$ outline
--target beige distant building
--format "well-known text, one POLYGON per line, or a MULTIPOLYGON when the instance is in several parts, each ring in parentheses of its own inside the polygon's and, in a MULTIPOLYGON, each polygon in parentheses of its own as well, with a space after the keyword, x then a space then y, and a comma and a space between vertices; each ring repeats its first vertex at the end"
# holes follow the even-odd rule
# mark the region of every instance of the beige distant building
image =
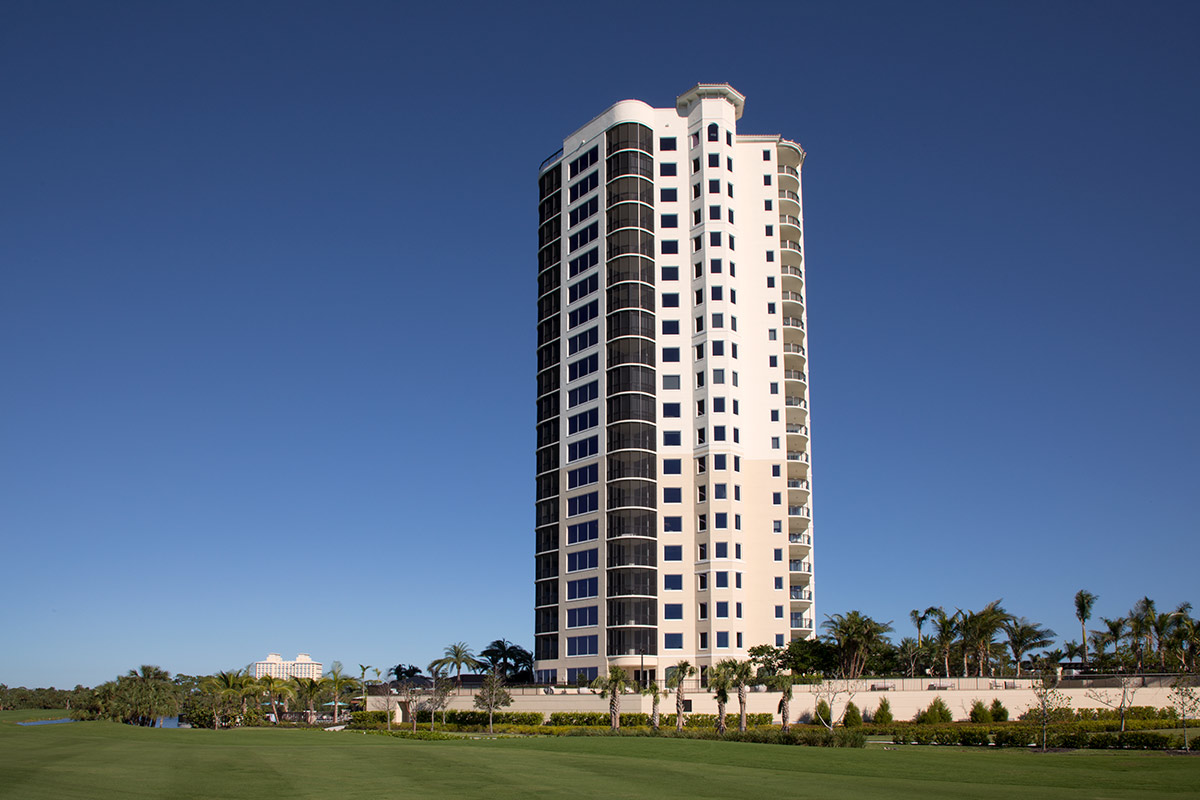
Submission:
POLYGON ((745 658, 748 648, 812 635, 814 614, 805 281, 800 172, 806 153, 782 136, 738 133, 746 98, 726 84, 700 84, 678 98, 675 108, 655 108, 634 99, 618 102, 569 136, 539 171, 536 483, 535 654, 539 682, 590 680, 611 665, 623 665, 632 676, 663 679, 667 668, 684 658, 701 668, 727 657, 745 658))
POLYGON ((254 678, 258 678, 268 675, 279 678, 320 678, 322 674, 322 663, 313 661, 310 655, 305 653, 299 653, 294 661, 284 661, 279 653, 270 653, 265 660, 254 663, 251 670, 254 678))

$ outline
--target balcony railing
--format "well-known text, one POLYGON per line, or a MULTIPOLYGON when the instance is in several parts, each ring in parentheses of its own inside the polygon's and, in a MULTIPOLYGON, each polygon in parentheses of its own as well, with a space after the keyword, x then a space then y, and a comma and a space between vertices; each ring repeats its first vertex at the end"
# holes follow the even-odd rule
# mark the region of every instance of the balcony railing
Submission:
POLYGON ((792 291, 785 291, 781 292, 783 300, 787 301, 804 302, 804 297, 801 293, 792 291))
POLYGON ((799 228, 801 224, 800 219, 792 215, 780 214, 779 217, 780 224, 785 224, 794 226, 799 228))
POLYGON ((797 533, 795 534, 789 534, 789 543, 805 545, 811 546, 812 542, 810 534, 797 533))
POLYGON ((793 434, 808 435, 808 429, 806 425, 792 424, 786 425, 786 432, 789 434, 793 434))
POLYGON ((812 569, 810 562, 799 560, 793 560, 789 562, 789 569, 791 572, 806 573, 811 573, 812 569))
POLYGON ((780 190, 778 194, 780 199, 787 199, 799 202, 800 199, 798 193, 788 190, 780 190))
POLYGON ((803 279, 804 275, 803 269, 801 267, 789 266, 783 266, 781 269, 781 273, 786 276, 794 276, 803 279))
POLYGON ((813 598, 812 590, 804 587, 791 587, 790 592, 790 600, 802 600, 811 601, 813 598))
POLYGON ((791 614, 791 628, 796 629, 812 629, 812 617, 805 617, 799 614, 791 614))
POLYGON ((807 409, 807 401, 801 397, 793 396, 787 396, 784 403, 785 407, 794 407, 807 409))
POLYGON ((782 240, 781 245, 782 249, 794 251, 800 253, 802 252, 802 248, 799 242, 792 240, 782 240))
POLYGON ((811 518, 810 508, 803 506, 788 506, 788 512, 789 516, 811 518))
POLYGON ((806 350, 802 345, 794 343, 785 343, 783 346, 783 352, 786 354, 793 354, 806 355, 806 350))
POLYGON ((798 169, 787 165, 778 165, 778 174, 785 175, 790 175, 794 177, 799 177, 798 169))
POLYGON ((806 375, 803 371, 797 370, 784 370, 784 375, 785 379, 794 380, 807 381, 806 375))
POLYGON ((809 463, 809 455, 804 452, 789 451, 787 454, 787 460, 806 463, 809 463))
POLYGON ((784 326, 797 328, 803 330, 805 327, 803 319, 798 317, 784 317, 782 321, 784 326))
POLYGON ((787 482, 787 489, 799 489, 808 490, 810 487, 809 481, 802 479, 789 479, 787 482))

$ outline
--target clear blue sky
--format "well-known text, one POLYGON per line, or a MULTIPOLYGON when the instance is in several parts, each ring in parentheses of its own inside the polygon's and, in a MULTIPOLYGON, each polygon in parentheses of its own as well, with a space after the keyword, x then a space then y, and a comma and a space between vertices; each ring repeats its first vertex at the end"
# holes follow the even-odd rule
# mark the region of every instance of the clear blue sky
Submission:
POLYGON ((1200 293, 1200 54, 1196 3, 821 4, 704 3, 610 7, 561 4, 77 2, 6 0, 0 14, 0 683, 90 686, 144 662, 191 674, 238 667, 274 651, 354 664, 426 663, 456 639, 480 646, 500 636, 531 647, 536 169, 569 132, 623 97, 665 106, 696 82, 729 82, 748 97, 741 132, 782 133, 804 144, 819 617, 856 608, 910 631, 908 610, 933 604, 976 609, 993 599, 1077 639, 1071 598, 1080 587, 1098 593, 1097 615, 1118 616, 1146 593, 1165 606, 1198 601, 1200 451, 1197 297, 1200 293))

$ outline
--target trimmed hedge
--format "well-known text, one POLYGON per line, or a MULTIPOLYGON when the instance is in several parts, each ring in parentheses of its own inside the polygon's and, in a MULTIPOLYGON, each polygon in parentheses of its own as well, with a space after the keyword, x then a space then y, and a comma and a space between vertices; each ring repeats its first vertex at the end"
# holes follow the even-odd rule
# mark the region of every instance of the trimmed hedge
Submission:
MULTIPOLYGON (((486 711, 473 710, 447 710, 444 715, 445 724, 463 726, 488 726, 488 715, 486 711)), ((545 721, 543 714, 539 712, 510 712, 498 711, 493 714, 493 724, 540 725, 545 721)), ((417 721, 429 723, 431 713, 427 710, 417 712, 417 721)), ((439 711, 437 715, 436 724, 442 724, 443 714, 439 711)))

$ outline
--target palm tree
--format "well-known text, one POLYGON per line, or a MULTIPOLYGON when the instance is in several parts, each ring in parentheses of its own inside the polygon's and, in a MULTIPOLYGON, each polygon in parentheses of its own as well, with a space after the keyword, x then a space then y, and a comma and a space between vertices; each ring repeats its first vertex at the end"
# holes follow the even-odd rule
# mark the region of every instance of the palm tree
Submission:
POLYGON ((912 609, 910 612, 910 618, 918 634, 917 641, 918 648, 923 643, 922 630, 923 624, 928 620, 930 608, 923 612, 918 609, 912 609))
POLYGON ((908 664, 908 677, 915 677, 917 665, 923 654, 923 649, 916 639, 909 637, 905 637, 900 642, 897 649, 899 657, 908 664))
POLYGON ((1056 636, 1055 632, 1030 621, 1024 617, 1007 621, 1004 626, 1016 666, 1016 673, 1019 678, 1021 671, 1021 660, 1023 655, 1037 648, 1051 644, 1056 636))
POLYGON ((1141 600, 1137 601, 1129 613, 1127 634, 1133 647, 1137 662, 1136 669, 1139 673, 1143 670, 1145 654, 1153 649, 1154 630, 1153 626, 1157 616, 1155 602, 1145 595, 1141 600))
POLYGON ((126 695, 130 708, 132 720, 136 725, 153 726, 157 718, 178 712, 179 700, 177 688, 170 680, 170 672, 153 665, 143 665, 137 670, 132 670, 117 682, 125 684, 127 690, 126 695))
POLYGON ((1082 588, 1076 593, 1074 600, 1076 616, 1081 624, 1081 629, 1083 652, 1083 661, 1086 666, 1088 660, 1087 651, 1087 638, 1086 623, 1090 619, 1094 605, 1097 599, 1096 595, 1082 588))
POLYGON ((755 681, 755 674, 752 662, 748 661, 739 661, 735 659, 724 659, 717 665, 727 674, 730 687, 736 688, 739 702, 739 731, 745 732, 747 725, 747 714, 746 709, 748 698, 748 687, 755 681))
POLYGON ((480 669, 486 666, 483 662, 476 658, 470 647, 464 642, 460 641, 445 647, 443 657, 432 663, 444 669, 454 669, 456 678, 456 685, 461 687, 461 675, 464 668, 473 669, 480 669))
POLYGON ((868 657, 886 641, 885 634, 892 631, 891 623, 880 623, 856 610, 844 615, 840 614, 828 616, 822 626, 827 631, 826 636, 837 648, 842 676, 847 679, 856 679, 863 673, 868 657))
POLYGON ((339 704, 341 695, 345 692, 354 690, 360 684, 351 676, 344 673, 342 664, 338 661, 334 661, 329 672, 326 677, 328 681, 328 688, 332 691, 334 708, 333 723, 337 725, 339 717, 339 704))
POLYGON ((366 680, 366 675, 368 670, 373 668, 369 665, 360 664, 360 685, 362 689, 362 709, 363 711, 367 710, 367 697, 368 693, 367 688, 368 683, 366 680))
POLYGON ((498 669, 506 679, 520 671, 527 661, 531 662, 531 655, 527 657, 528 651, 521 647, 505 639, 492 640, 487 647, 480 651, 479 656, 485 661, 487 666, 498 669))
POLYGON ((781 719, 781 730, 786 731, 790 729, 790 703, 793 697, 793 676, 789 674, 782 674, 771 677, 771 686, 782 694, 777 708, 781 719))
POLYGON ((716 722, 718 735, 723 735, 726 730, 726 708, 729 698, 728 692, 732 682, 725 660, 709 668, 706 672, 708 687, 714 694, 717 705, 717 717, 716 722))
POLYGON ((272 675, 266 675, 258 679, 259 686, 265 692, 272 707, 272 713, 276 722, 279 721, 278 701, 282 698, 294 696, 294 691, 286 680, 272 675))
POLYGON ((1103 659, 1105 655, 1105 649, 1110 643, 1113 647, 1113 654, 1114 660, 1118 660, 1120 653, 1120 643, 1124 640, 1127 623, 1124 617, 1112 618, 1100 617, 1101 622, 1105 625, 1104 629, 1092 631, 1093 646, 1098 658, 1103 659))
POLYGON ((949 616, 942 607, 938 607, 932 610, 932 619, 934 623, 934 638, 939 653, 942 657, 945 671, 945 677, 949 678, 949 656, 959 632, 959 621, 962 613, 958 611, 949 616))
POLYGON ((215 696, 216 702, 214 709, 214 729, 220 729, 222 721, 222 712, 226 707, 228 702, 239 699, 242 686, 242 674, 240 670, 220 671, 202 681, 202 688, 215 696))
POLYGON ((308 712, 307 719, 309 724, 314 724, 316 720, 316 704, 330 687, 330 681, 329 677, 313 678, 305 678, 293 677, 294 686, 297 695, 301 702, 305 703, 308 712))
POLYGON ((673 672, 668 677, 667 686, 676 690, 676 725, 677 731, 682 731, 685 723, 685 712, 684 685, 687 679, 695 673, 695 669, 688 661, 683 660, 676 665, 673 672))
POLYGON ((640 690, 641 695, 652 697, 652 705, 651 724, 654 730, 659 730, 660 724, 660 702, 663 691, 653 679, 646 687, 640 690))
POLYGON ((969 652, 974 652, 978 674, 981 678, 986 667, 990 669, 991 649, 996 635, 1011 617, 1000 605, 1001 599, 990 603, 978 612, 967 611, 960 622, 960 631, 963 644, 964 677, 968 675, 967 663, 969 652))
POLYGON ((620 697, 622 693, 633 685, 629 681, 623 668, 616 666, 610 666, 607 676, 597 677, 591 684, 592 688, 601 689, 601 697, 609 698, 610 728, 616 731, 620 726, 620 697))

